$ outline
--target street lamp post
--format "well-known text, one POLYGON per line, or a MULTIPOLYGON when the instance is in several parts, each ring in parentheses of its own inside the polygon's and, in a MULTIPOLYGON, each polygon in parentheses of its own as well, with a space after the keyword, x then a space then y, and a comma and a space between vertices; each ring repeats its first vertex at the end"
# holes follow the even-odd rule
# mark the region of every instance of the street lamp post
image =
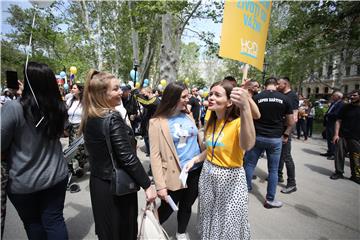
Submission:
POLYGON ((138 69, 137 69, 139 65, 136 63, 134 63, 134 68, 133 68, 135 72, 134 77, 134 88, 136 84, 136 78, 137 76, 135 75, 139 74, 137 72, 138 69))

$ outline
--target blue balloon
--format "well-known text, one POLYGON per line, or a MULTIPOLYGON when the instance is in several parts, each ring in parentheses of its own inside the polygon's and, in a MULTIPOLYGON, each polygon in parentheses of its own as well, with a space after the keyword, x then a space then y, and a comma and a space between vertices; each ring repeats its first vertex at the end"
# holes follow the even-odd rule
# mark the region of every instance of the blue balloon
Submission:
POLYGON ((144 79, 144 84, 148 84, 147 85, 149 84, 149 80, 148 79, 144 79))
POLYGON ((138 72, 136 72, 133 68, 130 72, 130 76, 133 81, 135 77, 135 73, 138 77, 138 72))
POLYGON ((60 76, 63 78, 67 77, 66 76, 66 74, 63 70, 61 73, 60 71, 60 76))
POLYGON ((69 88, 69 86, 66 82, 63 86, 65 90, 68 90, 69 88))
POLYGON ((148 84, 144 83, 143 86, 144 87, 148 87, 148 84))

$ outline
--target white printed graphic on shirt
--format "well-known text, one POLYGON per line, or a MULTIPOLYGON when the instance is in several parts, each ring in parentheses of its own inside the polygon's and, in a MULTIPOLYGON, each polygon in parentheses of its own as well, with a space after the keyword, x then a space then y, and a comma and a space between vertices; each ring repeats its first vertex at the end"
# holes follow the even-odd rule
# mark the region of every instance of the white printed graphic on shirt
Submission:
POLYGON ((187 137, 191 136, 187 130, 181 128, 181 124, 177 123, 175 123, 174 126, 175 131, 174 132, 174 136, 179 138, 179 142, 177 146, 177 148, 182 148, 186 146, 186 143, 187 137))

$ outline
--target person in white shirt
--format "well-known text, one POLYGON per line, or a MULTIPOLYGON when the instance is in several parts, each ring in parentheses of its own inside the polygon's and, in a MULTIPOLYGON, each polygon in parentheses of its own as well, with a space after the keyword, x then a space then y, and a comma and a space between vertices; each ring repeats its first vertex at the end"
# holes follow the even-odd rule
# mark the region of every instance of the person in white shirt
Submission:
MULTIPOLYGON (((83 86, 79 84, 74 84, 71 89, 72 97, 67 100, 66 103, 68 111, 68 126, 66 129, 69 135, 69 145, 76 139, 79 137, 78 132, 80 125, 83 108, 81 103, 82 99, 83 90, 83 86)), ((81 177, 84 173, 83 169, 85 164, 87 161, 87 156, 86 151, 83 144, 80 144, 74 157, 69 164, 71 165, 73 171, 77 177, 81 177)))
MULTIPOLYGON (((129 119, 129 117, 127 111, 124 106, 122 100, 122 98, 119 105, 115 107, 115 111, 116 109, 120 114, 123 119, 128 126, 131 127, 131 123, 129 119)), ((121 89, 120 88, 121 94, 122 96, 122 92, 123 93, 121 89)))

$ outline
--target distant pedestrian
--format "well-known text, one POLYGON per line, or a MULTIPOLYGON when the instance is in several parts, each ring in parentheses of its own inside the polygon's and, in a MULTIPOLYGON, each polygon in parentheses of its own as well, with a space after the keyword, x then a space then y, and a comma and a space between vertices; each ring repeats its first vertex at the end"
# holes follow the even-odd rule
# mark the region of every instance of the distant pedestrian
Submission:
MULTIPOLYGON (((283 171, 284 165, 285 163, 287 174, 287 183, 285 187, 280 192, 287 194, 297 191, 295 175, 295 164, 291 154, 291 134, 286 133, 288 137, 287 141, 283 141, 280 160, 278 174, 278 182, 284 182, 283 171)), ((298 115, 299 101, 298 97, 295 92, 291 90, 291 86, 290 81, 288 77, 283 77, 278 80, 277 90, 284 94, 288 99, 292 107, 294 122, 297 123, 298 119, 298 115)), ((285 133, 287 126, 286 122, 284 125, 284 133, 285 133)))
POLYGON ((63 215, 65 195, 68 176, 68 169, 63 155, 60 137, 63 133, 67 115, 65 105, 61 97, 54 73, 47 65, 34 62, 29 62, 23 73, 26 78, 22 96, 19 100, 6 102, 1 110, 1 152, 5 157, 9 170, 8 195, 10 200, 14 206, 23 222, 28 238, 36 240, 41 239, 57 239, 61 240, 68 239, 68 235, 63 215))
MULTIPOLYGON (((83 85, 79 84, 73 84, 71 90, 72 96, 66 102, 69 119, 68 117, 68 126, 66 129, 69 135, 69 144, 73 143, 80 135, 79 130, 81 119, 83 109, 82 104, 83 89, 83 85)), ((72 160, 71 158, 69 165, 72 171, 77 177, 82 177, 84 173, 84 166, 87 162, 87 154, 85 149, 84 144, 80 144, 72 160)))
POLYGON ((298 113, 297 132, 297 139, 300 139, 301 135, 301 131, 303 134, 305 142, 306 141, 308 137, 307 128, 306 123, 307 125, 308 114, 308 110, 309 106, 308 101, 307 99, 304 99, 303 103, 299 108, 298 113))
POLYGON ((326 129, 327 148, 328 148, 326 153, 321 153, 320 155, 328 157, 329 160, 334 160, 335 146, 333 142, 335 127, 336 120, 338 119, 338 115, 340 111, 343 106, 343 100, 342 102, 343 94, 339 91, 334 91, 331 96, 331 104, 324 116, 324 125, 326 129))
POLYGON ((189 99, 188 105, 190 106, 190 110, 195 121, 197 128, 200 128, 200 121, 201 103, 201 97, 200 97, 198 92, 198 88, 194 87, 191 91, 191 95, 189 99))
POLYGON ((135 98, 142 107, 141 116, 141 133, 144 140, 145 145, 146 149, 146 156, 150 156, 149 133, 148 135, 149 127, 149 122, 152 117, 156 111, 157 108, 160 102, 160 100, 153 93, 152 89, 149 87, 145 87, 140 90, 140 94, 135 98))
MULTIPOLYGON (((334 137, 333 138, 333 143, 338 143, 341 137, 345 143, 346 148, 349 153, 350 161, 351 176, 350 179, 360 185, 360 130, 359 126, 360 118, 360 91, 355 89, 350 95, 351 103, 345 105, 340 111, 338 115, 338 120, 336 121, 334 137)), ((344 161, 345 163, 344 154, 340 154, 335 160, 335 172, 330 178, 335 180, 343 177, 344 169, 344 161)))
POLYGON ((314 105, 309 101, 308 104, 308 108, 307 112, 308 116, 306 125, 308 136, 308 137, 312 137, 313 129, 313 122, 315 118, 315 114, 316 114, 314 105))

